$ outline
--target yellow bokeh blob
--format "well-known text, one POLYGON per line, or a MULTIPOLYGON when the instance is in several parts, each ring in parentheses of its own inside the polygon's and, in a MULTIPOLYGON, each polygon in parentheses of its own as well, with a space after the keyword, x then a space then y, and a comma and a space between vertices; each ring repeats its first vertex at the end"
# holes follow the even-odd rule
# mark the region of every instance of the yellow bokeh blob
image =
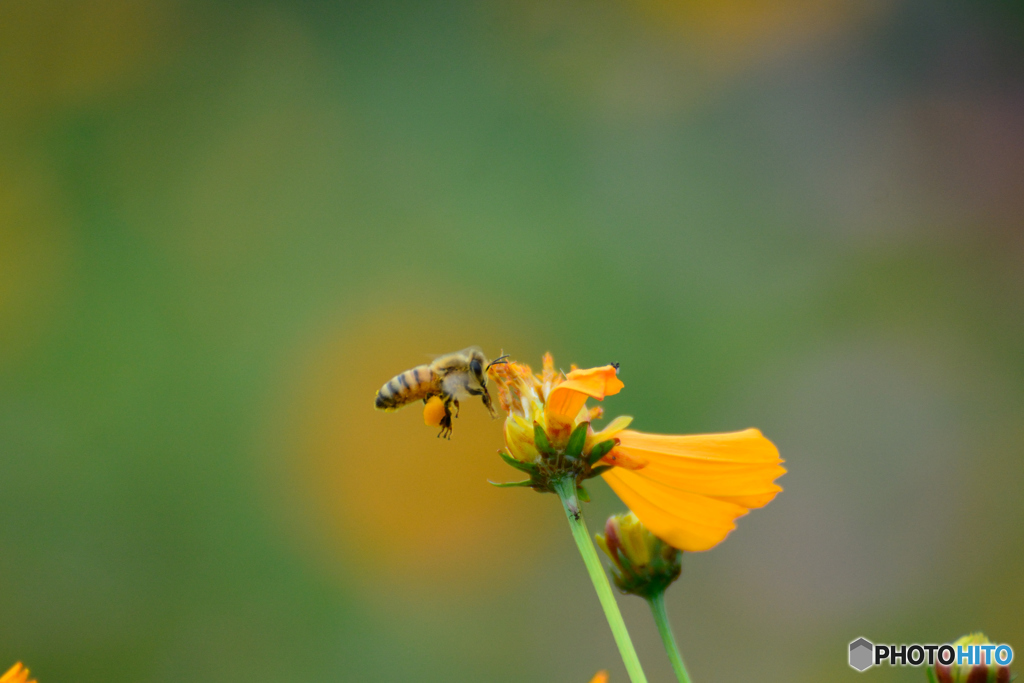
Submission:
POLYGON ((659 118, 704 105, 715 97, 722 84, 752 69, 762 69, 768 61, 791 58, 792 53, 829 46, 847 36, 854 36, 896 4, 888 0, 659 0, 631 0, 601 4, 580 2, 552 3, 541 0, 504 0, 483 6, 485 19, 496 27, 499 40, 486 42, 483 49, 499 49, 504 62, 510 50, 516 57, 515 63, 529 69, 530 83, 554 82, 560 99, 574 99, 592 115, 624 116, 634 126, 638 116, 659 118))
POLYGON ((171 49, 180 28, 179 4, 174 0, 63 0, 59 2, 32 0, 12 0, 0 3, 0 112, 20 123, 31 122, 50 108, 79 105, 141 80, 152 66, 171 49))
POLYGON ((308 548, 344 582, 354 578, 365 587, 400 591, 405 596, 461 593, 470 590, 490 590, 517 574, 529 574, 529 566, 556 528, 558 504, 528 490, 501 490, 488 485, 487 480, 505 481, 522 478, 496 456, 502 440, 502 417, 492 420, 480 400, 463 401, 451 441, 437 438, 438 427, 425 426, 421 400, 391 414, 374 409, 375 392, 393 376, 430 359, 429 353, 442 354, 477 344, 493 357, 510 341, 485 325, 435 318, 429 310, 384 309, 345 326, 344 330, 323 340, 303 355, 294 404, 287 412, 286 436, 278 464, 285 469, 285 503, 308 548))
POLYGON ((54 311, 58 293, 63 289, 71 250, 63 213, 56 208, 61 203, 52 183, 33 164, 21 163, 16 170, 0 166, 0 365, 12 361, 38 339, 54 311))
POLYGON ((703 53, 709 66, 755 66, 768 57, 775 56, 810 43, 827 41, 844 32, 852 30, 889 7, 891 3, 881 1, 857 2, 849 0, 735 0, 631 0, 625 5, 634 8, 652 25, 675 32, 684 37, 703 53))

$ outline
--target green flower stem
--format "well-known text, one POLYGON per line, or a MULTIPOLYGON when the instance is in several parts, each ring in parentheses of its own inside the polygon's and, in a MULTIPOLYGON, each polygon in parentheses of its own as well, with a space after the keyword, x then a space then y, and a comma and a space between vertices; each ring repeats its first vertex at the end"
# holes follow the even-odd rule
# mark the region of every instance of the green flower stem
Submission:
POLYGON ((676 675, 680 683, 691 683, 690 679, 676 642, 668 617, 664 597, 664 590, 648 599, 649 604, 665 648, 676 675))
POLYGON ((605 571, 601 564, 583 518, 576 492, 575 478, 567 477, 553 480, 552 484, 563 505, 573 536, 594 586, 615 640, 632 683, 646 683, 646 678, 618 607, 605 571))
POLYGON ((927 676, 929 683, 938 683, 935 672, 934 668, 928 666, 926 669, 927 676))

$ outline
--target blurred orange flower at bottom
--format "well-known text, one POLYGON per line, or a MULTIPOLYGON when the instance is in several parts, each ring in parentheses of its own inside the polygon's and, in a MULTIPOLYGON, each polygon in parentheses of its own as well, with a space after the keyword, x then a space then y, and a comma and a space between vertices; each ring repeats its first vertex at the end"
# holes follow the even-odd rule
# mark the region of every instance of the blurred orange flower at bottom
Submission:
POLYGON ((29 680, 29 670, 23 666, 21 662, 17 662, 14 666, 9 669, 3 676, 0 676, 0 683, 36 683, 35 679, 29 680))
POLYGON ((591 680, 590 683, 608 683, 608 672, 603 670, 597 673, 591 680))

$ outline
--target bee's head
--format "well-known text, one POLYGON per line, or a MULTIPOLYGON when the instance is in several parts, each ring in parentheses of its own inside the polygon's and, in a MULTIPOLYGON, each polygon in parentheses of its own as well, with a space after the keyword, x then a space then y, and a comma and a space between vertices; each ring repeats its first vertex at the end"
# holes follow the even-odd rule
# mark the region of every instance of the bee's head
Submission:
POLYGON ((486 386, 485 369, 488 365, 487 357, 478 349, 474 349, 470 354, 470 359, 469 368, 474 378, 478 381, 481 386, 486 386))

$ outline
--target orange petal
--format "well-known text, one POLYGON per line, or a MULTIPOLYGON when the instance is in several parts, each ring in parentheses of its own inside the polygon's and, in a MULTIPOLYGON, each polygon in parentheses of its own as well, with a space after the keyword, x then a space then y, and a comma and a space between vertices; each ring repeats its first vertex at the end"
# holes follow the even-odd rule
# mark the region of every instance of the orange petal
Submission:
POLYGON ((620 467, 629 470, 639 470, 645 467, 648 463, 646 460, 635 457, 626 452, 622 448, 614 448, 600 460, 600 464, 620 467))
POLYGON ((617 394, 625 385, 617 378, 617 371, 614 366, 608 365, 603 367, 575 370, 566 375, 566 380, 554 387, 551 391, 545 406, 545 415, 563 420, 571 420, 577 415, 589 396, 601 401, 605 396, 617 394))
POLYGON ((755 428, 739 432, 702 435, 658 435, 625 430, 618 433, 620 444, 615 451, 647 463, 642 470, 628 471, 620 467, 605 473, 604 478, 620 497, 656 536, 682 550, 706 550, 720 542, 735 526, 733 520, 751 509, 769 503, 781 489, 773 480, 785 473, 776 447, 755 428))
POLYGON ((734 432, 692 435, 662 435, 625 430, 619 434, 625 446, 627 441, 630 448, 662 453, 690 458, 730 462, 773 463, 783 462, 779 457, 777 448, 755 428, 734 432))
POLYGON ((614 468, 601 475, 607 483, 653 534, 674 547, 687 551, 700 551, 710 549, 723 540, 729 532, 735 528, 734 520, 747 512, 747 508, 734 503, 665 487, 642 477, 638 473, 620 468, 614 468))
POLYGON ((542 370, 541 379, 542 383, 550 386, 554 381, 556 377, 556 372, 554 366, 554 362, 552 354, 550 352, 546 352, 543 357, 542 362, 542 370))
POLYGON ((570 382, 578 382, 580 386, 579 391, 583 391, 595 398, 602 399, 607 395, 616 395, 624 386, 623 382, 617 378, 618 370, 613 364, 594 368, 580 369, 575 369, 566 375, 566 379, 560 387, 570 382))
POLYGON ((608 671, 600 671, 591 679, 590 683, 608 683, 608 671))
POLYGON ((427 426, 439 426, 441 421, 445 414, 444 402, 439 397, 433 396, 428 401, 424 407, 424 421, 427 426))
POLYGON ((775 446, 755 428, 739 432, 688 436, 646 434, 625 429, 618 434, 620 445, 614 450, 647 463, 641 476, 671 488, 713 497, 749 508, 763 507, 782 489, 773 481, 786 472, 775 446))

